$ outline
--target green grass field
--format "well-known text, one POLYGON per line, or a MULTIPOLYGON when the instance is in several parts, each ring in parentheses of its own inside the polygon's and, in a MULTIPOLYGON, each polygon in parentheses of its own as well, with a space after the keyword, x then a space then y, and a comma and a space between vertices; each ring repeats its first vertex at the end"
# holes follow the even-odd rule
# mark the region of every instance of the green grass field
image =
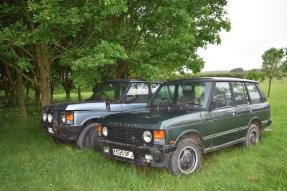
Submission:
MULTIPOLYGON (((279 81, 274 81, 272 89, 270 101, 272 109, 272 115, 273 123, 271 132, 264 132, 263 137, 259 145, 248 149, 241 146, 237 146, 205 155, 203 165, 200 171, 188 177, 173 177, 167 170, 161 169, 144 168, 108 159, 97 153, 91 150, 80 151, 73 145, 58 145, 54 144, 51 138, 41 130, 39 114, 35 113, 28 120, 24 122, 15 117, 11 117, 12 111, 1 111, 0 126, 0 190, 110 190, 160 190, 164 191, 173 190, 211 190, 209 191, 232 190, 287 190, 287 141, 286 137, 287 133, 287 79, 279 81)), ((268 88, 264 82, 262 85, 265 90, 268 88)), ((56 96, 58 100, 62 96, 56 96)))

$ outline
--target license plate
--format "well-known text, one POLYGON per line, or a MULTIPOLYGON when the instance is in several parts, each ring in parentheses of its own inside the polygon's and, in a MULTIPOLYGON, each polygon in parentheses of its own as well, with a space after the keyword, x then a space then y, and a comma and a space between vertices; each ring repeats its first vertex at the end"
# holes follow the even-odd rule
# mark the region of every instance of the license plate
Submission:
POLYGON ((134 159, 134 155, 133 152, 123 150, 117 149, 113 149, 113 155, 122 157, 132 159, 134 159))
POLYGON ((48 127, 48 132, 54 134, 54 132, 52 128, 50 127, 48 127))

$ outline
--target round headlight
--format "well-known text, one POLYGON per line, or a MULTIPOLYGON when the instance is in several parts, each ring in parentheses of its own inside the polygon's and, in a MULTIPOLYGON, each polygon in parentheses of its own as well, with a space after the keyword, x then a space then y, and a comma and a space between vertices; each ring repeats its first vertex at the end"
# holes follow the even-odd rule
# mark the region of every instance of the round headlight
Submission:
POLYGON ((102 129, 102 134, 106 137, 108 134, 108 129, 105 125, 102 129))
POLYGON ((52 114, 48 114, 48 121, 49 123, 52 122, 53 118, 52 114))
POLYGON ((62 115, 62 122, 65 123, 66 123, 66 115, 64 115, 66 114, 62 115))
POLYGON ((47 119, 47 113, 43 113, 43 117, 42 115, 43 119, 44 123, 47 119))
POLYGON ((152 138, 152 133, 149 131, 144 131, 143 136, 144 141, 148 143, 151 142, 152 138))

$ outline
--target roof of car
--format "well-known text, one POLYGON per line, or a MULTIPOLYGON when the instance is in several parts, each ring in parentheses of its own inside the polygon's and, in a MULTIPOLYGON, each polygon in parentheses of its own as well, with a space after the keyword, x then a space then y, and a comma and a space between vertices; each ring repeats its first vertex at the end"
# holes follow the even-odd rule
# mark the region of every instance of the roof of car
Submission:
POLYGON ((202 81, 216 81, 227 82, 225 81, 232 82, 249 82, 258 83, 258 81, 251 80, 247 79, 236 78, 226 77, 196 77, 192 78, 184 79, 179 79, 167 82, 170 83, 183 83, 187 82, 202 81))
POLYGON ((115 82, 130 83, 130 82, 137 83, 135 82, 139 83, 143 82, 158 83, 163 83, 163 81, 149 81, 137 79, 116 79, 114 80, 109 80, 106 82, 115 82))

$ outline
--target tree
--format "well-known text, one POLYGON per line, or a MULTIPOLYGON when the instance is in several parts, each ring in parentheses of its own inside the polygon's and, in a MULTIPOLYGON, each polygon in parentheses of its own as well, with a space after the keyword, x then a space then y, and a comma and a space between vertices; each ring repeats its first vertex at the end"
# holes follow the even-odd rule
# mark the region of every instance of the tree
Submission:
POLYGON ((243 73, 245 72, 243 68, 235 68, 231 70, 230 71, 230 72, 234 72, 243 73))
POLYGON ((264 52, 264 53, 262 56, 263 63, 262 68, 262 70, 269 79, 268 92, 267 97, 271 96, 270 95, 271 86, 271 82, 274 77, 280 77, 281 75, 281 67, 283 60, 284 54, 284 50, 282 49, 271 48, 264 52))

